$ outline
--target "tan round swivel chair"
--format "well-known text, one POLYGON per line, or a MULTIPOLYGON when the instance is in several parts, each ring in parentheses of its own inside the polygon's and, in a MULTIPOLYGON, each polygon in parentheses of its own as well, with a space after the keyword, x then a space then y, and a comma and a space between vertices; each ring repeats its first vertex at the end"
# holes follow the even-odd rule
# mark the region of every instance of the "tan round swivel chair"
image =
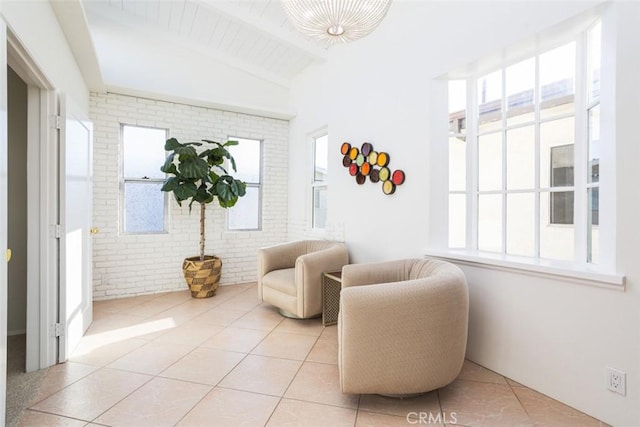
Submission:
POLYGON ((464 274, 457 266, 443 261, 423 259, 409 259, 371 264, 355 264, 345 266, 342 271, 342 285, 338 326, 340 382, 343 393, 364 394, 407 395, 426 392, 445 386, 454 380, 461 370, 465 356, 468 322, 468 289, 464 274))
POLYGON ((322 311, 322 273, 340 271, 344 265, 348 264, 348 253, 346 247, 343 243, 324 240, 303 240, 276 245, 258 250, 258 290, 260 299, 279 308, 282 315, 294 318, 308 318, 318 316, 322 311))

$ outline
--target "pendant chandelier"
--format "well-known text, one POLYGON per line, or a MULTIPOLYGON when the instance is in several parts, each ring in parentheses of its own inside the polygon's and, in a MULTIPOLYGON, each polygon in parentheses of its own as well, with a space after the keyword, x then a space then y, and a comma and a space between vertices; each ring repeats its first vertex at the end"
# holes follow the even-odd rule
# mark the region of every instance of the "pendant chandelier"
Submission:
POLYGON ((390 6, 391 0, 282 0, 285 11, 297 30, 310 37, 331 44, 350 42, 361 38, 372 32, 379 24, 385 16, 390 6))

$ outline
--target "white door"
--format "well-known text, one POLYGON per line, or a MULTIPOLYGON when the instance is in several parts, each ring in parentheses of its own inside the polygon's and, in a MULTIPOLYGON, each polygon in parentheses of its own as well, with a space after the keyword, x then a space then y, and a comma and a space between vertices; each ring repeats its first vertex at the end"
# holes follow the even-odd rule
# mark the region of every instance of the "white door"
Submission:
POLYGON ((80 341, 92 321, 92 252, 91 237, 92 215, 92 124, 87 120, 76 113, 74 108, 61 95, 60 100, 60 195, 60 265, 59 316, 60 330, 58 362, 66 361, 80 341))
POLYGON ((5 425, 6 389, 6 355, 7 317, 7 264, 8 260, 5 256, 7 249, 7 154, 7 54, 6 26, 4 23, 0 18, 0 248, 1 252, 0 269, 0 425, 5 425))

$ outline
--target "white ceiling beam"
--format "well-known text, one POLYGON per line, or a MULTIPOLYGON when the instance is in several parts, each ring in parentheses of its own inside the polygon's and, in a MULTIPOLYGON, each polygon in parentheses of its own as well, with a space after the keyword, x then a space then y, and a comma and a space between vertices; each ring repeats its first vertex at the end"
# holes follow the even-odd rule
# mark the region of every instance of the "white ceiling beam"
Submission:
POLYGON ((99 91, 104 90, 104 83, 100 68, 96 51, 90 32, 86 15, 82 4, 82 0, 51 0, 52 8, 69 44, 75 59, 89 89, 99 91))
POLYGON ((250 11, 234 5, 232 1, 208 0, 195 0, 196 3, 207 7, 216 12, 223 14, 232 19, 261 32, 268 36, 276 39, 310 57, 315 61, 326 61, 327 57, 327 50, 313 43, 274 24, 269 21, 258 16, 250 11))
POLYGON ((194 40, 176 33, 170 33, 154 24, 151 24, 122 10, 101 2, 87 2, 87 11, 90 18, 94 17, 105 19, 114 24, 121 25, 130 29, 138 32, 165 45, 174 45, 179 44, 182 49, 190 50, 202 56, 215 60, 249 74, 253 76, 276 84, 286 88, 290 87, 290 82, 279 75, 256 65, 240 59, 231 55, 223 53, 218 50, 193 41, 194 40))

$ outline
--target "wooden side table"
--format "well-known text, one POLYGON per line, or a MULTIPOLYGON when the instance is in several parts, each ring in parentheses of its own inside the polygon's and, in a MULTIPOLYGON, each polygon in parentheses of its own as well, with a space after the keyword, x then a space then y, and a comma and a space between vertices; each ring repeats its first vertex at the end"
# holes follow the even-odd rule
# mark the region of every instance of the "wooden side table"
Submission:
POLYGON ((341 271, 335 272, 327 272, 323 273, 322 290, 322 320, 323 326, 333 325, 337 323, 339 311, 341 286, 342 286, 341 271))

